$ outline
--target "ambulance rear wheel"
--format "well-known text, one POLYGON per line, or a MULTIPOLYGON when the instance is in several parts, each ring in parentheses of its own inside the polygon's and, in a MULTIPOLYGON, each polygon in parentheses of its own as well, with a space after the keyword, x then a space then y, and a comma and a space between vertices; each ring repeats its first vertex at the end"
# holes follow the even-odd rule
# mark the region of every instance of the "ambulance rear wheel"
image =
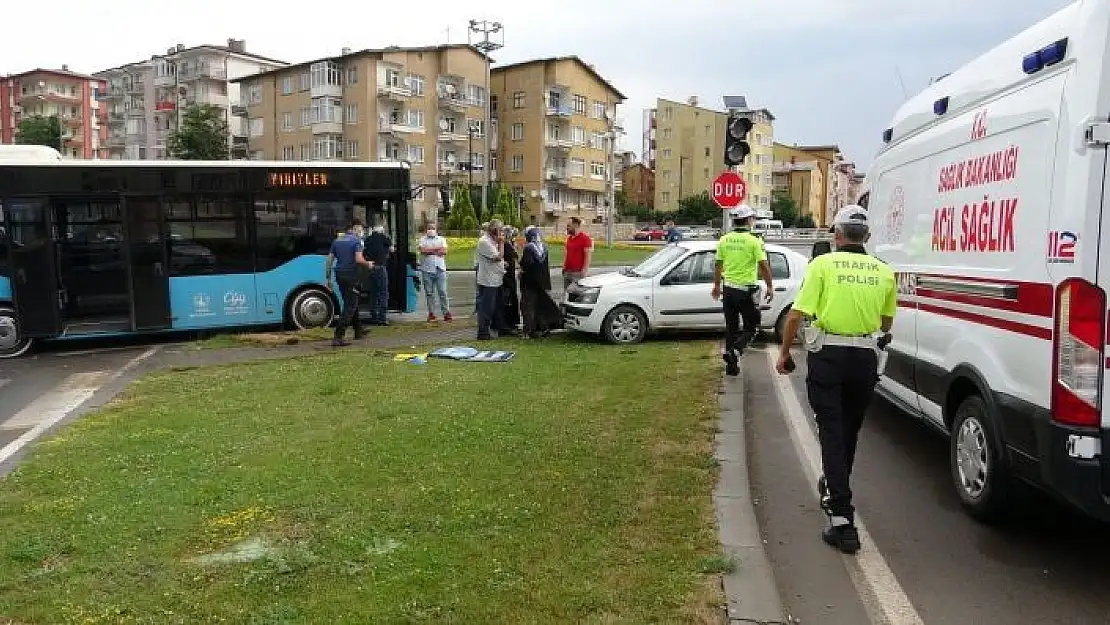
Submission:
POLYGON ((969 395, 958 405, 950 432, 950 459, 951 471, 958 495, 963 506, 972 517, 984 523, 1000 522, 1009 510, 1011 483, 1010 474, 995 425, 986 402, 978 395, 969 395))

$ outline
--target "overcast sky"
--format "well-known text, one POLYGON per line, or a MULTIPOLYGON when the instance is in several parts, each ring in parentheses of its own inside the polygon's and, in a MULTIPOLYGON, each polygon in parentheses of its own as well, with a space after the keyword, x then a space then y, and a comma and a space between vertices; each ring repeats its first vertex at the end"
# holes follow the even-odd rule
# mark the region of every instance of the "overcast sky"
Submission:
POLYGON ((224 44, 229 37, 245 39, 248 51, 294 63, 340 53, 340 49, 445 43, 465 42, 469 18, 499 20, 505 27, 505 47, 493 55, 497 61, 512 62, 539 57, 576 54, 591 63, 629 98, 621 113, 627 133, 623 146, 640 154, 642 114, 659 97, 681 100, 696 94, 702 105, 720 109, 723 94, 746 95, 751 106, 769 108, 777 117, 775 138, 784 143, 839 144, 847 157, 865 168, 880 143, 882 131, 907 91, 911 95, 938 77, 1070 3, 1066 0, 566 0, 556 2, 409 0, 402 2, 335 0, 321 4, 214 0, 115 0, 111 2, 52 0, 46 9, 34 2, 5 2, 6 24, 36 26, 9 28, 0 39, 0 73, 14 73, 38 67, 57 68, 64 63, 76 71, 91 72, 147 58, 173 45, 224 44))

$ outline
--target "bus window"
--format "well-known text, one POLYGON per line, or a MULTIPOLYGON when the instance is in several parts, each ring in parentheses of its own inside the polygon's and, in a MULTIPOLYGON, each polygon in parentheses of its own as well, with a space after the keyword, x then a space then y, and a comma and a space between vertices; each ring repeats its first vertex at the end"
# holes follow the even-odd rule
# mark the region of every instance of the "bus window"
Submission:
POLYGON ((166 205, 172 261, 171 266, 171 276, 179 276, 234 273, 249 273, 253 271, 252 252, 245 220, 247 205, 245 200, 234 196, 215 200, 205 199, 194 201, 167 201, 166 205))
POLYGON ((3 203, 0 201, 0 277, 9 277, 8 254, 8 247, 7 236, 4 207, 3 203))
POLYGON ((257 201, 255 209, 255 221, 257 245, 255 271, 270 271, 301 255, 310 254, 328 254, 333 239, 346 227, 339 225, 346 221, 350 206, 350 202, 339 202, 313 201, 300 199, 257 201))

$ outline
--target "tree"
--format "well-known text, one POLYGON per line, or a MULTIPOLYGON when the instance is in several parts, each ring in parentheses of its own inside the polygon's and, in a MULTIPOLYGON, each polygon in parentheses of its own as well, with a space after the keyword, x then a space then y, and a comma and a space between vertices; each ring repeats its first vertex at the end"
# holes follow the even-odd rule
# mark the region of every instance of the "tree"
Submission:
POLYGON ((816 224, 814 220, 810 214, 806 214, 799 216, 794 225, 795 228, 805 229, 812 228, 817 228, 816 224))
POLYGON ((775 219, 780 220, 785 228, 795 227, 799 217, 797 204, 791 195, 787 193, 779 191, 773 193, 771 208, 775 219))
POLYGON ((19 125, 16 139, 18 144, 44 146, 62 150, 61 139, 61 125, 58 117, 52 116, 47 117, 39 115, 23 118, 19 125))
POLYGON ((448 231, 463 231, 472 232, 478 229, 478 225, 468 185, 459 184, 455 186, 450 212, 445 225, 448 231))
POLYGON ((677 223, 686 224, 706 224, 721 218, 721 209, 711 198, 708 192, 701 193, 683 198, 679 202, 679 210, 672 216, 677 223))
POLYGON ((179 128, 170 135, 167 142, 168 151, 173 158, 185 160, 226 160, 230 159, 229 146, 229 132, 223 109, 212 105, 202 104, 189 106, 183 110, 179 128))
POLYGON ((517 216, 517 211, 516 202, 509 187, 505 185, 498 185, 494 196, 494 204, 490 207, 491 211, 488 220, 499 219, 504 223, 519 228, 523 227, 517 216))

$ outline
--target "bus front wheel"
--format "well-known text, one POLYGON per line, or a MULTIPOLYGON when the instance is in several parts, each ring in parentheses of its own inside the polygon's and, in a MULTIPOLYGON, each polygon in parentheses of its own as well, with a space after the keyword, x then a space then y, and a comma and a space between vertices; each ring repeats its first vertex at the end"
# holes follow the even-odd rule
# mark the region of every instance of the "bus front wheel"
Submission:
POLYGON ((332 296, 324 290, 313 288, 309 288, 296 293, 289 302, 288 317, 290 322, 296 329, 303 330, 325 327, 329 325, 334 317, 336 308, 332 296))
POLYGON ((33 339, 22 336, 14 310, 8 307, 0 306, 0 358, 16 358, 27 352, 32 347, 33 339))

